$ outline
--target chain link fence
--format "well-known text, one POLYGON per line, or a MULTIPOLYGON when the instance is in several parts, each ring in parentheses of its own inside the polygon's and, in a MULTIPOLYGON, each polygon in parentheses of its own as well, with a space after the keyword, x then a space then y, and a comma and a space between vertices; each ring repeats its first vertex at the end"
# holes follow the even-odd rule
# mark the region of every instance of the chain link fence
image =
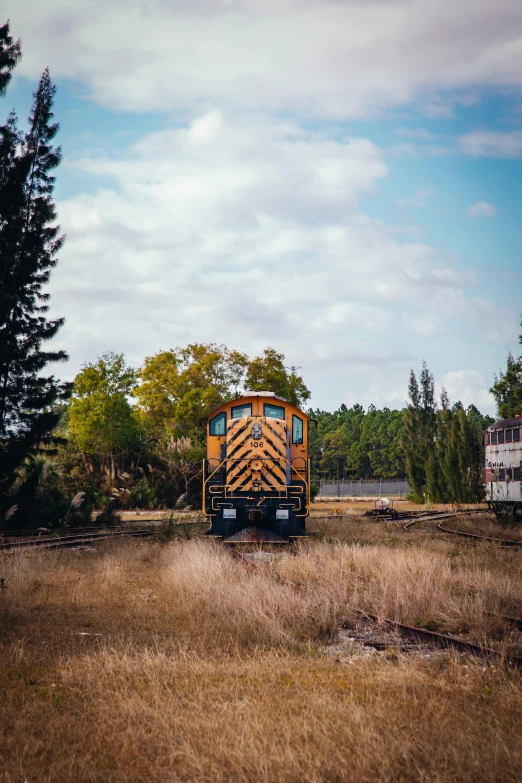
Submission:
POLYGON ((353 480, 346 479, 342 480, 318 480, 319 490, 316 499, 364 497, 404 497, 409 493, 410 489, 406 480, 402 479, 389 479, 353 480))

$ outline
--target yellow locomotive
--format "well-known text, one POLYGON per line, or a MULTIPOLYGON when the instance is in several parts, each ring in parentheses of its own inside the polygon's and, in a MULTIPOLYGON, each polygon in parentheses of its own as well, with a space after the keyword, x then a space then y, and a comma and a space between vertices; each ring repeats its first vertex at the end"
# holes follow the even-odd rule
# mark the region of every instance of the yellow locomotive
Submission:
POLYGON ((246 391, 243 396, 222 405, 210 414, 207 424, 207 454, 203 467, 203 511, 212 520, 209 534, 230 541, 263 541, 282 542, 294 537, 305 535, 305 520, 309 513, 310 498, 309 487, 308 432, 308 417, 303 412, 283 398, 267 391, 246 391))

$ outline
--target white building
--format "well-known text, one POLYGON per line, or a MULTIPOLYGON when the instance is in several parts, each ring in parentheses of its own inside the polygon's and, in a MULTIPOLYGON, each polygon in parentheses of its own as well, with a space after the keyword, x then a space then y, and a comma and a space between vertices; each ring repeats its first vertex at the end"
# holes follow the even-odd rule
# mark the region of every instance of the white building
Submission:
POLYGON ((486 496, 488 501, 505 503, 512 507, 514 518, 522 520, 522 485, 521 481, 522 453, 521 436, 522 420, 519 415, 514 418, 497 421, 486 430, 485 439, 486 496))

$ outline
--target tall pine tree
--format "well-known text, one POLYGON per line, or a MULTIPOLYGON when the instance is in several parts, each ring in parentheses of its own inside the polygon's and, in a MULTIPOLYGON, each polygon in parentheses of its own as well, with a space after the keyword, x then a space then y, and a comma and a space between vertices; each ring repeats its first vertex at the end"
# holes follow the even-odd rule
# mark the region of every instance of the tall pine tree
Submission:
MULTIPOLYGON (((40 374, 50 362, 64 361, 69 357, 62 351, 44 351, 41 345, 54 337, 63 323, 63 319, 50 320, 47 316, 49 295, 42 290, 48 282, 64 238, 59 235, 59 227, 55 225, 56 213, 52 197, 55 182, 52 172, 60 162, 60 148, 53 148, 52 143, 59 126, 52 123, 52 107, 55 90, 47 69, 43 74, 33 99, 28 131, 24 135, 19 131, 15 114, 11 113, 5 125, 0 128, 0 511, 10 502, 7 498, 18 469, 28 455, 53 442, 52 432, 60 418, 56 408, 70 393, 69 384, 60 383, 53 375, 45 377, 40 374)), ((3 62, 4 85, 19 54, 4 25, 0 30, 0 70, 3 62)))
MULTIPOLYGON (((510 352, 507 359, 507 367, 505 373, 501 371, 498 377, 495 375, 495 382, 490 391, 495 398, 498 408, 498 413, 501 418, 510 418, 518 415, 522 415, 522 355, 515 360, 510 352)), ((519 342, 522 346, 522 333, 519 337, 519 342)))
POLYGON ((424 360, 418 383, 413 369, 410 374, 409 389, 410 402, 404 414, 404 426, 403 445, 405 457, 405 468, 412 497, 416 502, 422 502, 426 499, 428 482, 427 469, 428 459, 432 453, 435 433, 436 405, 434 394, 434 379, 424 360))
POLYGON ((15 42, 10 35, 9 28, 9 21, 0 27, 0 96, 4 95, 7 87, 11 79, 11 73, 14 68, 21 57, 21 51, 20 40, 15 42))

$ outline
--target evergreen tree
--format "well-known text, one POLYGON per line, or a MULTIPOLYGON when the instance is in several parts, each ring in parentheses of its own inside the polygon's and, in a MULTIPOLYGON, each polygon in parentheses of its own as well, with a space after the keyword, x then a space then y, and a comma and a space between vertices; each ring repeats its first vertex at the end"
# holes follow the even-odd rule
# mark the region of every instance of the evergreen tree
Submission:
MULTIPOLYGON (((56 214, 52 198, 54 179, 51 173, 60 162, 60 149, 51 146, 59 126, 52 123, 52 106, 55 90, 46 69, 34 94, 28 130, 24 135, 19 132, 15 114, 11 113, 5 125, 0 128, 0 456, 0 505, 13 483, 17 470, 29 453, 53 442, 52 432, 59 419, 57 407, 69 394, 69 384, 59 383, 53 376, 43 377, 39 375, 49 362, 64 361, 68 358, 63 351, 43 351, 42 344, 54 337, 63 323, 63 319, 50 320, 46 317, 49 295, 42 290, 49 278, 63 240, 55 223, 56 214)), ((4 75, 20 54, 3 27, 4 75)))
POLYGON ((483 497, 483 452, 482 439, 484 430, 493 421, 488 417, 483 417, 473 404, 466 411, 459 401, 450 407, 447 392, 443 389, 440 408, 437 412, 435 442, 427 464, 428 486, 430 498, 435 502, 446 502, 469 503, 481 501, 483 497))
POLYGON ((420 386, 412 369, 410 374, 409 389, 410 403, 407 408, 404 416, 403 445, 405 457, 405 468, 412 497, 416 502, 423 502, 428 491, 428 482, 426 468, 428 460, 432 454, 435 434, 436 410, 436 404, 434 394, 434 379, 424 360, 420 377, 420 386))
POLYGON ((21 58, 21 51, 20 40, 15 42, 10 35, 9 28, 9 21, 0 27, 0 96, 4 95, 7 87, 11 79, 11 73, 17 63, 21 58))
MULTIPOLYGON (((497 403, 498 413, 501 418, 510 418, 518 415, 522 415, 522 356, 515 360, 510 352, 507 359, 507 366, 505 374, 501 371, 498 377, 495 375, 495 382, 490 391, 493 395, 497 403)), ((522 333, 519 337, 519 343, 522 344, 522 333)))
POLYGON ((444 460, 451 430, 451 412, 449 408, 449 400, 447 391, 443 386, 441 394, 440 407, 436 415, 436 433, 432 451, 428 458, 426 466, 428 494, 431 500, 437 503, 444 502, 446 494, 446 483, 444 473, 444 460))

